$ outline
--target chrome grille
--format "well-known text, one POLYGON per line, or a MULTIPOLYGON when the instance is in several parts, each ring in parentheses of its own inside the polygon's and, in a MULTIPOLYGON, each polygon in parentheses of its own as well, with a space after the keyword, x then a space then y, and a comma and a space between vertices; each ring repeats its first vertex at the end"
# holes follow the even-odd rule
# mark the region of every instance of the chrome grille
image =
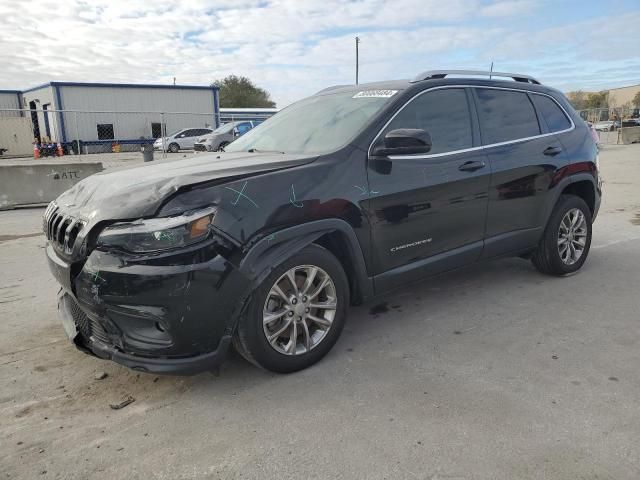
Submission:
POLYGON ((48 240, 64 253, 71 254, 76 240, 80 231, 85 227, 85 222, 72 216, 63 213, 55 202, 51 202, 44 213, 43 220, 43 230, 48 240))

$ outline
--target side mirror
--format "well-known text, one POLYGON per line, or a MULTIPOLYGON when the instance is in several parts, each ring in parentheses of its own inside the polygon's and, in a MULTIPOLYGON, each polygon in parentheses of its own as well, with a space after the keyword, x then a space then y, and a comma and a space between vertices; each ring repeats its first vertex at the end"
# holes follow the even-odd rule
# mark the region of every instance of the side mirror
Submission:
POLYGON ((372 154, 376 156, 404 155, 417 154, 426 154, 431 150, 432 144, 432 140, 430 135, 427 131, 420 129, 396 129, 388 132, 385 136, 383 145, 379 145, 373 149, 372 154))

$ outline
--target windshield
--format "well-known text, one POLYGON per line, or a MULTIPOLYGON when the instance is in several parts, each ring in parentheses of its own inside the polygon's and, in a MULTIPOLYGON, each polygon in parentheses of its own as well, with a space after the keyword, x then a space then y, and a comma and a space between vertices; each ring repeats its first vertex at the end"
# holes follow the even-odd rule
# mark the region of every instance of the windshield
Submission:
POLYGON ((226 133, 230 132, 233 128, 234 124, 232 121, 231 123, 227 123, 219 127, 212 132, 216 134, 226 133))
POLYGON ((334 151, 348 143, 389 100, 398 91, 390 90, 372 90, 368 91, 339 93, 315 96, 304 99, 288 107, 225 147, 226 152, 253 151, 277 151, 285 153, 322 153, 334 151))

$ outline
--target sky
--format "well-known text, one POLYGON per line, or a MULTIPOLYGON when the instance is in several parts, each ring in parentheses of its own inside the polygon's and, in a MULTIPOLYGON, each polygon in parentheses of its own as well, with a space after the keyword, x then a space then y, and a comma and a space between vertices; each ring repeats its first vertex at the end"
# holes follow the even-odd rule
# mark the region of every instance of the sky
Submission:
POLYGON ((280 108, 330 85, 355 83, 355 35, 360 37, 360 82, 410 78, 422 71, 436 69, 488 69, 493 60, 494 70, 529 74, 550 85, 565 91, 580 89, 592 91, 640 83, 640 0, 313 0, 56 0, 0 0, 0 89, 23 89, 50 81, 150 83, 177 84, 207 85, 229 74, 244 75, 268 91, 280 108))

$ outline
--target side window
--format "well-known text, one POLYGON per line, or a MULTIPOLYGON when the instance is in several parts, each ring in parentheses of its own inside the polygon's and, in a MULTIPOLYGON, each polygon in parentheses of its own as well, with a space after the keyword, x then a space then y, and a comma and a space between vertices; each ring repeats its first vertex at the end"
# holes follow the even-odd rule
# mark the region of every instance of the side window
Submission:
POLYGON ((541 132, 534 108, 526 93, 504 90, 476 88, 478 113, 483 140, 483 145, 492 144, 539 135, 541 132))
POLYGON ((190 129, 183 132, 182 137, 188 138, 186 137, 192 137, 197 135, 198 130, 194 129, 190 129))
POLYGON ((249 122, 245 122, 237 125, 236 128, 237 130, 239 135, 242 135, 251 129, 251 125, 249 122))
POLYGON ((115 137, 114 132, 114 128, 113 124, 97 124, 97 132, 98 140, 113 140, 115 137))
MULTIPOLYGON (((155 138, 160 138, 162 135, 162 127, 161 123, 157 123, 153 122, 152 124, 151 122, 151 127, 152 137, 155 138)), ((165 128, 166 130, 166 126, 165 124, 165 128)))
POLYGON ((565 114, 555 101, 545 95, 532 94, 533 103, 538 111, 544 119, 551 132, 558 132, 567 129, 571 127, 571 123, 565 114))
POLYGON ((402 128, 412 128, 426 130, 432 137, 432 150, 428 153, 443 153, 472 147, 473 143, 471 118, 465 90, 461 88, 451 88, 428 92, 417 97, 402 109, 400 113, 392 120, 383 133, 382 138, 389 131, 402 128))

